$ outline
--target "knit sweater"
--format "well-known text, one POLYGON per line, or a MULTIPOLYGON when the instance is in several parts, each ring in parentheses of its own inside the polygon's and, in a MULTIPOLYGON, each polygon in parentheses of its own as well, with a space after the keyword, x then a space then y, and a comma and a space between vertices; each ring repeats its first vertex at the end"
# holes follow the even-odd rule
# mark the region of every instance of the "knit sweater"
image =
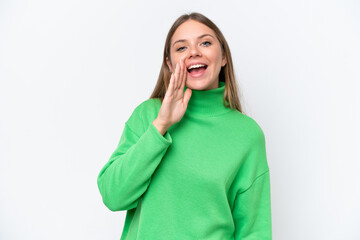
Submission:
POLYGON ((121 240, 253 240, 268 240, 272 238, 270 189, 270 178, 265 146, 265 138, 262 130, 254 119, 236 110, 224 106, 223 101, 225 82, 219 82, 219 87, 211 90, 193 90, 184 117, 177 123, 172 125, 163 136, 152 123, 159 113, 161 102, 158 98, 147 99, 137 106, 125 123, 119 143, 107 162, 98 175, 97 183, 104 203, 111 211, 127 210, 121 240))

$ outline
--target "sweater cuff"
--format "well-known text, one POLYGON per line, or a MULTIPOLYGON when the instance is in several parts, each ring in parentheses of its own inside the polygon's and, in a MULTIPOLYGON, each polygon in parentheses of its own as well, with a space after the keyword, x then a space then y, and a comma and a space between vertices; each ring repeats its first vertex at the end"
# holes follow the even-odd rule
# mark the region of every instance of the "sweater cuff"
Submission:
POLYGON ((163 137, 163 135, 161 135, 161 134, 158 130, 153 124, 154 123, 150 123, 150 127, 149 125, 150 130, 155 136, 158 139, 163 143, 166 143, 164 144, 168 145, 172 144, 172 138, 169 132, 167 130, 166 132, 163 137))

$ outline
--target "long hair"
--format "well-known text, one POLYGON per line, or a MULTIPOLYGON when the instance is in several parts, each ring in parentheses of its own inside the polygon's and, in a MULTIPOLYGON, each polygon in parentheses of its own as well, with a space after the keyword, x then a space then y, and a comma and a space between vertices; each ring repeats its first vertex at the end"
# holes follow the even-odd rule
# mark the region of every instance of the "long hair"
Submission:
POLYGON ((171 39, 174 33, 179 26, 186 21, 191 19, 199 22, 205 25, 211 29, 215 32, 217 38, 221 44, 222 52, 226 54, 226 58, 227 62, 225 66, 220 69, 219 76, 219 81, 225 82, 225 87, 224 96, 223 100, 224 106, 229 107, 243 113, 243 109, 240 102, 237 83, 235 77, 230 49, 222 33, 218 27, 209 19, 203 15, 197 12, 193 12, 189 14, 183 14, 174 22, 167 35, 164 48, 163 59, 162 65, 160 71, 156 85, 150 97, 150 98, 159 98, 162 102, 163 100, 170 81, 171 73, 166 61, 167 56, 171 63, 170 49, 171 39), (226 106, 226 100, 230 104, 226 106))

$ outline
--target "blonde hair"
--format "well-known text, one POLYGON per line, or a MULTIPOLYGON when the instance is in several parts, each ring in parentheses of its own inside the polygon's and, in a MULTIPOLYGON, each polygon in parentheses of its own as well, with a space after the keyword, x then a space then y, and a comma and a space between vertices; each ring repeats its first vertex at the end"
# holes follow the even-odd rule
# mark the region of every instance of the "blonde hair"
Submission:
POLYGON ((193 12, 189 14, 183 14, 174 22, 167 35, 164 48, 163 61, 158 78, 156 85, 150 97, 150 98, 159 98, 162 102, 164 98, 169 82, 171 75, 170 70, 166 62, 167 56, 171 63, 170 49, 171 39, 174 33, 179 26, 186 21, 191 19, 199 22, 205 25, 214 31, 221 45, 222 51, 225 53, 227 62, 225 66, 221 68, 219 75, 219 81, 225 82, 224 100, 223 100, 224 106, 229 107, 243 113, 243 109, 239 98, 237 82, 236 82, 231 54, 228 44, 219 28, 209 19, 203 15, 197 12, 193 12), (227 106, 225 101, 229 103, 227 106))

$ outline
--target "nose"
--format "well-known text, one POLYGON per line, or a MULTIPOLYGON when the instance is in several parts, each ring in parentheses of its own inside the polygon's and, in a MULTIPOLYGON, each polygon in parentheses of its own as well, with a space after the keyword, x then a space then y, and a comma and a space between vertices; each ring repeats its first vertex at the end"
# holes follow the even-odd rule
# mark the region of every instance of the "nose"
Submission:
POLYGON ((201 52, 198 47, 199 46, 194 45, 189 47, 190 48, 188 52, 188 57, 192 57, 201 56, 201 52))

